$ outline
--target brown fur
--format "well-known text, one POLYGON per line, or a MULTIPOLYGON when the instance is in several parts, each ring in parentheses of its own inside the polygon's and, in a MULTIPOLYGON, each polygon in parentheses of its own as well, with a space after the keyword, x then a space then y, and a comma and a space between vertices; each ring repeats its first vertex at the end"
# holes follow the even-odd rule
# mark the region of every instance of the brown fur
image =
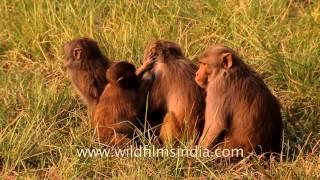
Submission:
POLYGON ((220 143, 223 148, 243 148, 244 152, 250 152, 255 151, 256 153, 273 152, 281 152, 281 140, 283 128, 279 102, 272 94, 260 77, 239 58, 233 50, 225 46, 218 45, 210 47, 202 53, 199 57, 200 66, 197 72, 195 80, 201 87, 206 88, 207 95, 206 100, 205 121, 204 130, 199 142, 200 146, 208 148, 212 147, 220 143))
POLYGON ((200 124, 202 123, 204 101, 201 90, 194 81, 194 78, 197 67, 192 62, 186 58, 177 44, 173 42, 162 40, 157 40, 149 45, 145 52, 144 61, 145 63, 151 59, 155 60, 155 64, 151 71, 155 76, 155 79, 150 91, 149 113, 151 121, 156 119, 158 120, 163 118, 164 114, 167 114, 160 131, 160 138, 165 144, 170 143, 174 140, 181 139, 183 132, 186 132, 190 139, 194 135, 199 135, 200 124))
POLYGON ((80 39, 75 39, 68 42, 64 45, 65 67, 67 68, 67 72, 72 83, 77 92, 80 96, 84 103, 87 105, 89 114, 92 115, 92 114, 101 94, 106 86, 107 82, 105 75, 107 69, 111 64, 110 60, 103 55, 100 50, 97 43, 93 40, 88 38, 78 38, 80 39))
POLYGON ((129 139, 133 134, 134 130, 137 116, 140 112, 144 103, 147 90, 151 83, 150 81, 145 81, 141 82, 139 87, 139 80, 135 72, 135 68, 132 64, 125 62, 120 62, 112 65, 107 71, 107 78, 109 83, 106 87, 101 96, 94 115, 94 119, 93 123, 97 130, 98 136, 101 142, 104 142, 113 145, 121 145, 126 144, 131 140, 129 139))

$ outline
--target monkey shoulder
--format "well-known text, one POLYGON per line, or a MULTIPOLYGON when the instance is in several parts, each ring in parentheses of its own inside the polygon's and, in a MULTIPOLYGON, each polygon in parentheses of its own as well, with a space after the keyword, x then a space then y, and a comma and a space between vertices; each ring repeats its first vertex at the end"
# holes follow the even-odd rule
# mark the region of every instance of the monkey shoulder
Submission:
MULTIPOLYGON (((257 76, 253 75, 243 80, 230 90, 226 93, 227 98, 229 95, 230 104, 241 105, 242 112, 243 111, 255 109, 250 114, 255 117, 262 117, 260 116, 266 117, 273 116, 269 113, 276 113, 280 112, 280 106, 275 96, 271 92, 267 86, 261 78, 257 76), (233 94, 234 98, 231 98, 233 94)), ((257 121, 261 121, 258 118, 257 121)))

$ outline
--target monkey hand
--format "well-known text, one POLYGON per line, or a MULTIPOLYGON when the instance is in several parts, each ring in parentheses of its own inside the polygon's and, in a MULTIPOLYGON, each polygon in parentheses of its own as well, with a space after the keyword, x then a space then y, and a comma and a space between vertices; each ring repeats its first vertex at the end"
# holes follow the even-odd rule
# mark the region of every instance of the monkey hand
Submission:
POLYGON ((153 60, 151 60, 149 59, 145 61, 141 67, 137 69, 136 74, 139 78, 141 78, 145 72, 146 72, 152 69, 154 65, 154 63, 157 61, 153 60))
POLYGON ((157 61, 153 58, 150 58, 148 59, 144 62, 142 66, 144 70, 144 72, 148 71, 154 67, 154 63, 157 61))
POLYGON ((146 74, 145 72, 142 78, 144 80, 151 82, 153 82, 154 78, 154 74, 150 72, 146 72, 146 74))

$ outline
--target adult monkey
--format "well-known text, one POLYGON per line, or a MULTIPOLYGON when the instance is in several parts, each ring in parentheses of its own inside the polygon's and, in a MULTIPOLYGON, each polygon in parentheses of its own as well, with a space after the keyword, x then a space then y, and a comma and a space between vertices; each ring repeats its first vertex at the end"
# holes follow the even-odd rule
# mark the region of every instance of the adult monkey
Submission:
POLYGON ((64 44, 64 64, 67 70, 67 74, 68 74, 73 86, 82 100, 87 106, 90 117, 94 111, 95 107, 98 102, 99 98, 103 91, 107 83, 107 80, 105 76, 107 70, 110 66, 112 62, 105 56, 101 52, 97 42, 92 39, 88 38, 79 38, 69 41, 64 44))
POLYGON ((199 141, 199 145, 208 148, 215 146, 220 143, 221 148, 243 148, 244 152, 250 152, 254 151, 258 153, 273 152, 281 152, 281 140, 283 127, 280 109, 280 105, 277 99, 272 94, 261 78, 247 65, 242 61, 232 49, 222 45, 217 45, 210 47, 201 54, 198 59, 200 66, 196 74, 195 80, 201 87, 206 89, 206 103, 204 131, 199 141))
POLYGON ((161 121, 164 114, 165 116, 160 131, 160 138, 164 144, 170 144, 182 139, 185 132, 188 140, 190 140, 201 133, 201 125, 203 122, 204 100, 202 88, 198 87, 194 79, 197 68, 192 62, 185 57, 180 47, 174 42, 163 40, 158 40, 153 42, 146 48, 144 56, 144 64, 152 60, 156 61, 150 72, 154 74, 155 77, 154 82, 150 90, 149 99, 149 113, 150 125, 155 120, 161 121))

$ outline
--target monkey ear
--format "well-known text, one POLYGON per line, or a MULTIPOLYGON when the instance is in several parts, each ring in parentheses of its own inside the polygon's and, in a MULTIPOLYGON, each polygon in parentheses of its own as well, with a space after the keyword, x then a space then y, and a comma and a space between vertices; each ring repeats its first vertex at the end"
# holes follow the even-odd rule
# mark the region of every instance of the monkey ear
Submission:
POLYGON ((135 77, 128 77, 122 76, 118 78, 117 81, 118 84, 120 88, 127 89, 137 88, 136 87, 137 84, 138 86, 138 79, 135 77))
POLYGON ((73 56, 75 60, 80 60, 81 58, 82 52, 82 48, 75 48, 73 51, 73 56))
POLYGON ((122 88, 126 88, 127 86, 127 80, 123 77, 125 76, 122 76, 117 79, 117 84, 122 88))
POLYGON ((124 80, 124 77, 122 76, 117 79, 117 83, 118 83, 124 80))
POLYGON ((222 64, 225 69, 227 69, 231 68, 233 64, 233 60, 232 55, 231 53, 225 53, 224 55, 223 53, 223 57, 222 55, 223 60, 222 64))

